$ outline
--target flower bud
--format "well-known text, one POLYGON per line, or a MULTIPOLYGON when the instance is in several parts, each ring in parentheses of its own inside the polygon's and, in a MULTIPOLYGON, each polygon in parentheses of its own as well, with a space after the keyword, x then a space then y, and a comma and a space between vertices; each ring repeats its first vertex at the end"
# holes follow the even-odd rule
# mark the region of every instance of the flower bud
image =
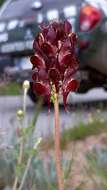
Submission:
POLYGON ((30 86, 30 82, 27 80, 26 79, 23 83, 23 89, 27 89, 28 90, 30 86))
POLYGON ((20 108, 17 112, 17 117, 20 119, 24 117, 24 113, 20 108))

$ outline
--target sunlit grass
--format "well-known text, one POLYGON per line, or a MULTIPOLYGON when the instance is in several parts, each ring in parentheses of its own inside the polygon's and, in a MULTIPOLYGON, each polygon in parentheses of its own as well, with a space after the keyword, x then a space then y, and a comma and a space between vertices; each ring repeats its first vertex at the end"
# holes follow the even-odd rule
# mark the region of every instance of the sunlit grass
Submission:
POLYGON ((8 82, 10 83, 5 83, 1 85, 0 86, 0 95, 5 95, 3 96, 9 95, 13 96, 20 95, 21 88, 19 84, 16 82, 8 82))
MULTIPOLYGON (((103 122, 99 120, 100 121, 94 121, 91 123, 86 124, 82 123, 79 123, 78 126, 76 126, 72 128, 65 129, 62 133, 61 140, 61 147, 62 149, 66 149, 66 146, 70 143, 74 141, 83 140, 88 137, 91 136, 99 135, 100 134, 104 132, 107 133, 107 122, 105 121, 103 121, 103 122)), ((47 146, 48 144, 48 148, 53 148, 53 140, 52 138, 48 138, 43 145, 44 148, 46 144, 47 146)))
POLYGON ((107 132, 107 124, 105 120, 102 124, 100 121, 94 121, 93 123, 85 124, 81 123, 77 126, 76 127, 67 129, 63 131, 62 135, 61 144, 62 148, 65 148, 68 143, 72 141, 80 140, 84 140, 87 137, 100 134, 100 133, 107 132))

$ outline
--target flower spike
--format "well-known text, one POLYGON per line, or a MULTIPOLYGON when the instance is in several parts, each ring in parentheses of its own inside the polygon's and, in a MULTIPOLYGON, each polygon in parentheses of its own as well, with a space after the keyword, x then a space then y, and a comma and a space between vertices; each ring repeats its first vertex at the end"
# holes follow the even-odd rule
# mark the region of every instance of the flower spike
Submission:
POLYGON ((33 66, 32 68, 33 72, 32 74, 33 84, 34 82, 33 87, 34 93, 38 94, 45 97, 48 101, 51 97, 51 91, 52 83, 56 88, 57 92, 62 91, 63 100, 65 107, 68 94, 77 90, 79 83, 80 82, 75 79, 75 74, 78 69, 78 62, 76 57, 76 53, 75 51, 77 42, 77 38, 76 34, 72 32, 72 28, 71 24, 67 21, 61 22, 57 22, 55 21, 46 26, 42 23, 40 26, 41 31, 36 37, 33 44, 35 55, 31 57, 31 62, 33 66))

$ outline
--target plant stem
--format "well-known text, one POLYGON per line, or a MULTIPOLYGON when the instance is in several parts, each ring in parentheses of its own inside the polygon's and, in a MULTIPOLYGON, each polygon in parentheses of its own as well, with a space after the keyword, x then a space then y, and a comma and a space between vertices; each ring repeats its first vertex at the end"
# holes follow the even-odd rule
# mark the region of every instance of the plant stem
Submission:
POLYGON ((60 141, 60 135, 59 120, 59 109, 58 98, 58 94, 56 93, 56 89, 54 85, 54 99, 55 97, 54 102, 54 110, 55 126, 55 150, 56 166, 57 180, 58 186, 58 190, 64 190, 63 178, 62 175, 61 160, 61 156, 60 141))
POLYGON ((25 116, 26 114, 26 100, 28 89, 25 88, 24 90, 23 103, 23 110, 25 116))
MULTIPOLYGON (((18 165, 20 165, 22 161, 23 157, 23 153, 24 143, 23 136, 20 143, 20 150, 18 160, 18 165)), ((19 178, 17 174, 15 177, 13 188, 13 190, 16 190, 17 188, 18 182, 18 178, 19 178)))
POLYGON ((18 190, 22 190, 24 184, 29 170, 31 164, 32 158, 32 156, 30 156, 27 162, 27 165, 23 176, 21 182, 20 186, 18 190))
MULTIPOLYGON (((26 100, 28 88, 24 88, 23 104, 23 108, 24 116, 23 121, 21 117, 20 124, 20 128, 22 129, 23 128, 23 124, 25 124, 25 120, 26 108, 26 100)), ((22 163, 23 156, 24 146, 24 138, 22 135, 19 149, 18 166, 19 165, 22 163)), ((16 175, 15 178, 13 186, 13 190, 17 190, 18 181, 19 179, 18 175, 16 175)))

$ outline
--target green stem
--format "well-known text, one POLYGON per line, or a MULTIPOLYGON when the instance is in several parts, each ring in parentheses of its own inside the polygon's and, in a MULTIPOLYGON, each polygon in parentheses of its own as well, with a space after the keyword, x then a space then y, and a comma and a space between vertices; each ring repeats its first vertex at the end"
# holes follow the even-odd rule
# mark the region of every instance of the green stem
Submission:
POLYGON ((55 126, 55 150, 56 166, 57 180, 58 186, 58 190, 64 190, 63 178, 62 175, 61 160, 61 156, 60 141, 60 135, 59 120, 59 109, 58 98, 58 94, 56 93, 56 89, 54 85, 54 98, 55 96, 54 103, 54 110, 55 126))
MULTIPOLYGON (((24 142, 23 136, 20 143, 20 148, 18 160, 18 164, 19 166, 22 162, 23 156, 24 142)), ((17 190, 18 181, 19 179, 18 175, 16 175, 15 178, 13 186, 13 190, 17 190)))
POLYGON ((32 156, 30 156, 27 162, 27 165, 23 176, 21 181, 20 188, 19 186, 18 190, 22 190, 24 184, 29 170, 31 164, 32 158, 32 156))

